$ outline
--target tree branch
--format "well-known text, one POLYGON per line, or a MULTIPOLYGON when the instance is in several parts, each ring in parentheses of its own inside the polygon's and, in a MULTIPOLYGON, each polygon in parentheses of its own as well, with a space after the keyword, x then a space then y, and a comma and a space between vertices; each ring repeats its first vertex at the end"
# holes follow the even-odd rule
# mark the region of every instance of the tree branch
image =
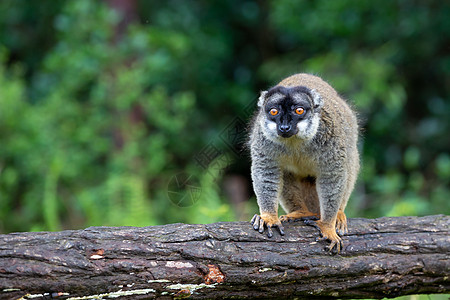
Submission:
POLYGON ((449 261, 450 245, 449 234, 450 216, 439 216, 382 218, 376 219, 349 219, 349 234, 344 237, 344 250, 338 255, 331 255, 323 249, 328 243, 314 241, 318 234, 314 228, 306 226, 301 222, 286 224, 284 237, 276 234, 271 239, 253 230, 248 222, 219 223, 202 225, 175 224, 147 227, 93 227, 82 230, 73 230, 57 232, 35 232, 0 235, 0 298, 15 299, 28 294, 24 299, 41 296, 46 299, 58 296, 62 299, 91 299, 82 297, 91 297, 105 298, 123 296, 119 299, 147 299, 153 297, 229 298, 233 297, 244 298, 256 297, 273 298, 316 298, 325 297, 378 298, 421 293, 450 293, 449 274, 449 261))

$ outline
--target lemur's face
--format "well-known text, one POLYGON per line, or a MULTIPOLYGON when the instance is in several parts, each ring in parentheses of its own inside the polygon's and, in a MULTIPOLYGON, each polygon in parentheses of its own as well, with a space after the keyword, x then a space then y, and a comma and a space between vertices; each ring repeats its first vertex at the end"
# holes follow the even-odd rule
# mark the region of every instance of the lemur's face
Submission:
POLYGON ((277 139, 282 138, 286 139, 295 136, 304 139, 311 138, 315 133, 317 129, 319 118, 318 113, 313 112, 313 101, 310 88, 302 87, 295 87, 289 88, 278 86, 269 90, 264 96, 265 97, 263 109, 266 117, 263 125, 268 136, 272 139, 277 139))

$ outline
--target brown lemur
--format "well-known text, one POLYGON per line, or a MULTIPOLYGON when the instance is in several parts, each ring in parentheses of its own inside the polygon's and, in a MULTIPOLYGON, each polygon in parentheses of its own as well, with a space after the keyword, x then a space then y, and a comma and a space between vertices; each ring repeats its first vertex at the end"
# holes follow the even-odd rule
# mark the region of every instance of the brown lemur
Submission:
POLYGON ((255 214, 251 221, 253 228, 261 233, 267 228, 269 238, 273 235, 271 227, 278 227, 280 234, 284 235, 284 229, 281 222, 301 219, 319 229, 322 236, 321 240, 330 240, 329 250, 340 251, 343 246, 341 235, 347 232, 347 220, 344 210, 354 186, 359 169, 359 156, 357 147, 358 131, 357 119, 353 111, 331 86, 319 77, 308 74, 295 74, 283 80, 277 85, 267 91, 262 91, 258 101, 258 111, 253 121, 249 141, 252 161, 251 170, 253 185, 260 211, 260 215, 255 214), (279 202, 287 214, 278 218, 278 206, 279 202))

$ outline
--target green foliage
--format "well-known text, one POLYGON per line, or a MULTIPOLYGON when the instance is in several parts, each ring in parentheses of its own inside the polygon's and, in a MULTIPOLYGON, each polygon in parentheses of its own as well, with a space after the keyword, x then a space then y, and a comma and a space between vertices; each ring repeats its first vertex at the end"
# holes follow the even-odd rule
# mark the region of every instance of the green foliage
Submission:
MULTIPOLYGON (((421 215, 450 212, 449 200, 450 167, 448 131, 450 57, 446 49, 450 32, 450 5, 437 1, 413 3, 398 0, 384 3, 365 1, 221 1, 205 2, 173 1, 140 1, 133 20, 124 22, 122 13, 103 2, 85 0, 26 2, 6 0, 0 4, 0 232, 78 228, 94 225, 150 225, 174 222, 203 223, 234 220, 240 214, 222 192, 223 173, 249 175, 249 158, 244 154, 238 155, 226 147, 219 137, 237 115, 245 122, 258 91, 295 72, 309 72, 321 75, 354 104, 360 115, 362 130, 361 149, 363 166, 359 182, 348 208, 349 216, 421 215), (170 195, 173 181, 177 174, 190 175, 189 185, 174 186, 180 197, 187 196, 192 205, 179 206, 170 195), (222 153, 206 167, 197 166, 196 157, 211 143, 222 153)), ((246 206, 250 216, 256 209, 253 198, 246 206)))
POLYGON ((188 121, 193 118, 195 95, 188 91, 169 92, 165 87, 155 84, 159 76, 163 75, 161 61, 148 54, 174 45, 164 42, 160 45, 148 38, 148 33, 144 29, 130 28, 131 33, 118 44, 119 51, 110 45, 118 17, 101 3, 85 1, 69 2, 62 15, 55 18, 59 36, 53 51, 45 57, 41 69, 32 82, 32 90, 35 94, 34 103, 24 100, 25 89, 19 80, 7 81, 3 73, 2 106, 7 115, 2 117, 2 157, 9 174, 7 190, 2 189, 2 198, 8 199, 16 194, 20 209, 29 209, 22 213, 28 222, 14 224, 6 217, 7 224, 14 230, 26 230, 30 223, 37 229, 59 230, 62 220, 69 217, 63 226, 106 225, 148 225, 160 223, 154 207, 159 202, 168 200, 151 197, 155 190, 163 190, 172 173, 167 171, 176 167, 175 158, 182 160, 189 152, 184 148, 177 150, 177 142, 181 140, 178 133, 183 129, 189 129, 188 121), (90 16, 94 10, 96 17, 90 16), (174 149, 168 153, 167 148, 174 149))

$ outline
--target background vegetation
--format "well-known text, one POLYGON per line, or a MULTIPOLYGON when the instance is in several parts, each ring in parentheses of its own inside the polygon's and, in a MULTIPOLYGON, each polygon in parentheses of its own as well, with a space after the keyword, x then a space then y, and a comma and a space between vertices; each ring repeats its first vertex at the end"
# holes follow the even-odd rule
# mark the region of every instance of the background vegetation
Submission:
POLYGON ((3 0, 0 4, 0 233, 19 231, 73 229, 96 225, 150 225, 174 222, 203 223, 248 219, 257 209, 249 178, 249 158, 242 146, 243 130, 251 114, 257 94, 291 73, 310 72, 324 76, 359 112, 363 131, 360 145, 363 169, 347 210, 349 217, 370 217, 450 213, 449 99, 450 89, 450 4, 441 0, 418 1, 303 1, 293 0, 263 1, 96 1, 82 0, 60 1, 25 1, 3 0))

